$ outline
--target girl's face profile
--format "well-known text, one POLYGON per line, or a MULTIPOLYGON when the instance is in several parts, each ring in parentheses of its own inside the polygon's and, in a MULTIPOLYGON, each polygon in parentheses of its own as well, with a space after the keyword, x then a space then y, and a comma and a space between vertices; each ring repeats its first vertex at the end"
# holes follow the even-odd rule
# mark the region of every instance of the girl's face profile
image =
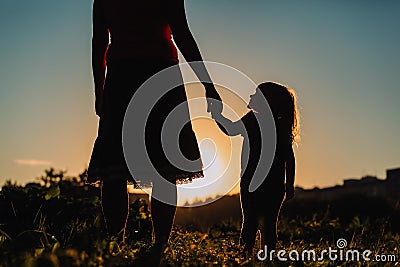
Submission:
POLYGON ((275 118, 274 110, 277 109, 272 105, 275 104, 271 102, 269 98, 262 93, 258 88, 257 90, 254 94, 250 96, 250 100, 248 106, 249 108, 254 110, 257 112, 261 112, 266 108, 266 104, 268 104, 269 107, 275 118))
POLYGON ((251 109, 253 109, 259 112, 259 107, 262 107, 265 100, 263 99, 264 97, 258 89, 254 94, 250 96, 250 100, 248 106, 251 109))

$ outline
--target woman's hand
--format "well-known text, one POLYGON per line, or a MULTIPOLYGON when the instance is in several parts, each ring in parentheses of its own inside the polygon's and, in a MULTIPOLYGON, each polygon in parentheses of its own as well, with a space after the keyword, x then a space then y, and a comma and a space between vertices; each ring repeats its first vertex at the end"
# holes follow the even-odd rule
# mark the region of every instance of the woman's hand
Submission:
POLYGON ((294 186, 293 184, 289 185, 291 184, 286 184, 285 186, 286 190, 285 188, 286 193, 285 197, 285 201, 287 201, 293 198, 294 196, 294 186))

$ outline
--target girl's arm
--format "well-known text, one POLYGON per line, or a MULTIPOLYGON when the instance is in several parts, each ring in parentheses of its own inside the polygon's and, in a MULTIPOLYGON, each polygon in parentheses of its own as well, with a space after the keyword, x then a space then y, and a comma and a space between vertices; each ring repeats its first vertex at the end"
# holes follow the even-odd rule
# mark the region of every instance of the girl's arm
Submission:
POLYGON ((285 200, 289 200, 293 198, 294 196, 294 189, 295 169, 295 157, 292 145, 290 143, 290 147, 289 149, 287 158, 286 163, 286 195, 285 200))
POLYGON ((106 23, 101 3, 101 0, 94 0, 93 7, 93 25, 92 48, 92 65, 93 75, 95 90, 95 96, 96 100, 95 107, 97 116, 101 116, 102 111, 103 99, 103 92, 105 79, 106 65, 106 53, 108 48, 109 42, 109 32, 106 23))
POLYGON ((222 113, 222 106, 221 99, 213 84, 208 72, 205 66, 200 52, 196 42, 188 26, 184 5, 184 0, 170 0, 166 1, 167 17, 173 36, 173 38, 178 48, 188 63, 194 62, 200 62, 195 65, 191 64, 191 66, 198 78, 203 84, 206 90, 206 97, 215 99, 219 101, 208 102, 208 107, 207 111, 211 113, 211 103, 213 104, 212 108, 215 113, 222 113))
POLYGON ((247 115, 246 115, 241 119, 237 121, 234 122, 220 114, 212 114, 213 120, 214 118, 218 126, 226 135, 231 136, 235 136, 241 134, 245 131, 243 121, 245 120, 247 115))

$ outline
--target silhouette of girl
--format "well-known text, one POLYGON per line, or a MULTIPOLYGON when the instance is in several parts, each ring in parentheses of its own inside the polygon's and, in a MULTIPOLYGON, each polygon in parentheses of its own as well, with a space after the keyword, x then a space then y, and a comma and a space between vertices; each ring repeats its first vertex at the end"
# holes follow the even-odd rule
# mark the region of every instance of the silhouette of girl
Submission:
MULTIPOLYGON (((187 61, 202 61, 201 55, 187 23, 184 7, 184 0, 148 0, 144 1, 126 0, 94 0, 93 12, 92 62, 95 90, 95 112, 100 118, 97 138, 95 142, 87 173, 87 182, 91 183, 102 182, 102 207, 109 235, 118 236, 124 240, 124 236, 128 212, 127 180, 137 185, 139 176, 135 181, 129 172, 124 158, 122 146, 122 124, 127 107, 133 95, 143 82, 156 73, 178 63, 177 50, 172 40, 172 34, 176 44, 187 61)), ((194 172, 183 171, 170 164, 162 150, 161 141, 161 131, 164 120, 175 107, 187 100, 184 86, 180 86, 166 93, 156 104, 150 114, 146 126, 145 142, 151 161, 162 176, 175 185, 178 179, 188 180, 203 176, 201 161, 198 161, 200 171, 194 172)), ((177 205, 170 205, 152 198, 151 205, 154 239, 154 251, 160 255, 168 241, 177 205)), ((184 144, 182 153, 190 160, 200 159, 200 155, 196 139, 190 123, 181 130, 179 138, 180 144, 184 144)), ((220 99, 203 64, 193 70, 206 88, 207 97, 220 99)), ((208 112, 213 108, 218 109, 217 105, 212 106, 212 102, 208 102, 208 112)), ((153 191, 165 189, 153 183, 153 191)), ((176 186, 173 191, 167 193, 176 197, 176 186)), ((178 70, 175 77, 183 78, 178 70)), ((186 102, 187 119, 189 114, 186 102)))
POLYGON ((292 146, 298 139, 299 135, 299 118, 296 106, 296 100, 294 91, 286 86, 271 82, 259 84, 257 92, 251 96, 249 107, 257 107, 260 99, 264 96, 270 106, 275 123, 277 138, 276 149, 272 165, 267 176, 261 185, 254 192, 249 192, 249 186, 258 163, 261 151, 261 133, 255 113, 267 112, 263 110, 251 110, 239 121, 233 122, 223 116, 219 113, 212 113, 222 131, 229 135, 237 135, 241 134, 245 139, 243 142, 243 147, 249 144, 249 157, 246 165, 242 156, 242 167, 240 187, 241 202, 243 219, 241 233, 240 242, 244 247, 244 252, 251 252, 254 246, 259 219, 264 222, 261 231, 261 235, 262 247, 267 244, 268 250, 275 249, 277 241, 277 221, 281 206, 285 197, 286 201, 294 197, 295 158, 292 146), (246 141, 246 135, 249 137, 246 141), (244 128, 239 126, 244 125, 244 128))

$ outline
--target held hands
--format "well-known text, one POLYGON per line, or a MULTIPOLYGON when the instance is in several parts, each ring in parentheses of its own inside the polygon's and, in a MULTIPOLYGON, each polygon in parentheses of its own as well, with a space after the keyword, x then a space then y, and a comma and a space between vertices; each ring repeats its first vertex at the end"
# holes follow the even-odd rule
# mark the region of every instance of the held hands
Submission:
POLYGON ((233 124, 230 120, 226 118, 222 115, 223 105, 222 101, 220 97, 213 84, 209 83, 210 84, 205 84, 206 91, 207 105, 207 112, 210 112, 211 114, 212 119, 215 120, 215 121, 218 126, 226 135, 231 136, 239 134, 235 132, 233 124), (233 132, 228 131, 228 127, 231 131, 233 128, 233 132))
POLYGON ((287 201, 293 198, 294 196, 294 185, 286 184, 285 187, 286 194, 285 197, 285 201, 287 201))
POLYGON ((223 106, 221 98, 216 89, 212 83, 206 83, 208 84, 204 84, 206 90, 207 106, 207 112, 210 112, 212 116, 213 117, 221 114, 222 112, 223 106))

